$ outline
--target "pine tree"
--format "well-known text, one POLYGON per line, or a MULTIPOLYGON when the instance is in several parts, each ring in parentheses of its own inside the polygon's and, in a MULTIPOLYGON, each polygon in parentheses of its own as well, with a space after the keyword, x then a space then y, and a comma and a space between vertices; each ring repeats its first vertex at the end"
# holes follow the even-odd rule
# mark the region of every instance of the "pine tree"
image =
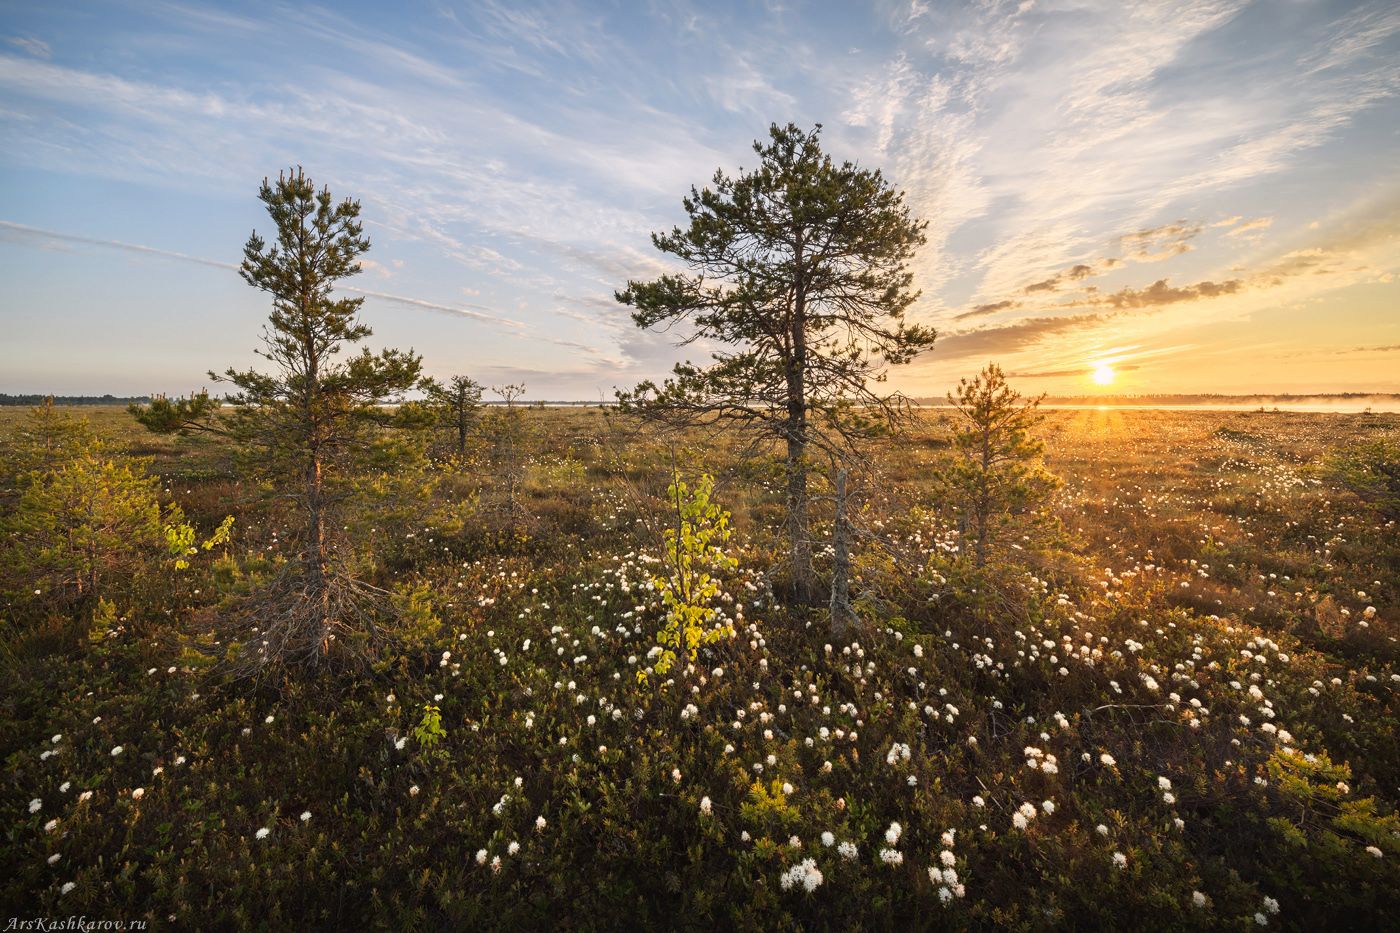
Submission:
POLYGON ((428 407, 438 423, 447 428, 455 437, 455 452, 458 458, 465 457, 468 437, 476 422, 479 412, 483 387, 469 377, 459 375, 451 377, 445 386, 434 381, 425 385, 428 407))
POLYGON ((1025 400, 1007 385, 1001 368, 991 363, 972 380, 962 379, 956 391, 947 395, 958 416, 954 437, 957 458, 940 476, 944 490, 961 516, 965 543, 969 540, 974 564, 979 569, 986 567, 990 553, 1001 543, 1005 533, 1017 520, 1028 522, 1037 516, 1059 483, 1039 465, 1044 443, 1032 435, 1032 430, 1043 418, 1037 411, 1043 396, 1025 400))
POLYGON ((52 397, 47 397, 41 404, 35 407, 18 427, 10 441, 0 452, 0 463, 3 467, 5 486, 0 502, 20 494, 34 478, 49 473, 93 448, 97 441, 86 419, 75 416, 56 407, 52 397))
POLYGON ((0 524, 4 546, 0 550, 0 580, 14 602, 65 610, 80 619, 89 619, 101 598, 131 592, 134 583, 165 560, 182 560, 194 533, 176 504, 161 506, 158 479, 147 472, 148 461, 124 457, 93 440, 73 449, 70 458, 27 473, 22 494, 0 524))
POLYGON ((902 395, 879 395, 873 387, 885 379, 888 366, 904 364, 934 344, 934 330, 904 322, 904 314, 918 297, 907 264, 924 238, 925 223, 912 218, 899 193, 880 174, 846 162, 838 165, 820 149, 820 125, 810 131, 772 125, 768 143, 754 142, 759 167, 730 178, 718 170, 710 186, 683 199, 690 226, 652 235, 655 247, 680 259, 690 271, 645 282, 631 281, 616 299, 634 308, 633 319, 640 328, 691 326, 684 343, 700 340, 726 345, 706 368, 685 362, 661 386, 649 381, 617 396, 623 408, 663 424, 678 426, 718 421, 748 429, 784 447, 790 560, 794 599, 806 605, 814 596, 809 518, 809 448, 840 450, 856 440, 896 425, 907 408, 902 395))
POLYGON ((337 632, 353 632, 369 619, 355 597, 362 590, 340 566, 335 538, 337 508, 349 493, 359 456, 368 449, 367 438, 390 417, 381 406, 400 400, 403 394, 421 384, 421 357, 389 348, 376 355, 367 349, 343 359, 340 354, 372 334, 358 316, 363 299, 333 296, 336 283, 360 272, 359 259, 370 247, 360 222, 360 202, 348 199, 336 202, 327 188, 318 190, 299 168, 262 184, 259 194, 276 230, 272 245, 255 232, 246 243, 240 272, 246 283, 271 296, 272 309, 258 354, 274 366, 271 373, 230 369, 210 377, 235 388, 226 400, 234 410, 226 417, 217 417, 216 404, 203 395, 136 410, 139 421, 159 432, 202 430, 226 434, 256 456, 251 462, 280 495, 292 499, 298 506, 297 563, 256 615, 266 628, 263 638, 280 660, 321 659, 328 653, 337 632))
POLYGON ((518 523, 526 516, 520 493, 525 474, 522 449, 527 439, 527 431, 520 402, 525 392, 524 384, 509 384, 492 388, 492 392, 500 397, 504 404, 493 413, 492 430, 496 468, 505 487, 504 516, 510 531, 515 533, 518 523))

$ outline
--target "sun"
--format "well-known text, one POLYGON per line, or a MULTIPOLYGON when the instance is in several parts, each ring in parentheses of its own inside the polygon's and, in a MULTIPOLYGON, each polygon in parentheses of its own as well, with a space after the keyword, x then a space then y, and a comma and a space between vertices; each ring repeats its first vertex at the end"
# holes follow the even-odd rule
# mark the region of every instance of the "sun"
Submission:
POLYGON ((1100 385, 1107 385, 1113 383, 1116 374, 1110 365, 1106 364, 1098 364, 1093 370, 1091 375, 1095 384, 1100 385))

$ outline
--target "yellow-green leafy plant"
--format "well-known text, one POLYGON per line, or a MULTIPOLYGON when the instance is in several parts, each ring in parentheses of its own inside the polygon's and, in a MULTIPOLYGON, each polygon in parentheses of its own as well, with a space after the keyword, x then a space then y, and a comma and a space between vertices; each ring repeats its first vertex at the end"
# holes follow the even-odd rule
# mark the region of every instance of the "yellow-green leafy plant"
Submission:
POLYGON ((446 731, 443 727, 440 708, 432 704, 425 704, 420 722, 414 728, 412 733, 415 740, 426 749, 431 749, 446 737, 446 731))
MULTIPOLYGON (((694 661, 700 647, 733 634, 732 626, 712 626, 717 610, 713 604, 722 591, 716 574, 737 568, 737 561, 726 553, 725 547, 731 536, 730 513, 712 501, 713 477, 703 474, 693 489, 674 472, 666 499, 671 510, 670 525, 663 532, 663 572, 652 577, 652 583, 661 596, 666 612, 665 623, 656 640, 660 651, 650 668, 656 675, 666 675, 680 658, 686 663, 694 661)), ((645 682, 648 673, 639 670, 638 679, 645 682)))
POLYGON ((186 570, 190 565, 187 558, 198 554, 200 550, 209 551, 215 547, 229 544, 235 516, 227 515, 210 537, 197 545, 195 529, 183 520, 183 512, 176 506, 171 506, 164 527, 164 531, 168 553, 173 560, 174 570, 186 570))

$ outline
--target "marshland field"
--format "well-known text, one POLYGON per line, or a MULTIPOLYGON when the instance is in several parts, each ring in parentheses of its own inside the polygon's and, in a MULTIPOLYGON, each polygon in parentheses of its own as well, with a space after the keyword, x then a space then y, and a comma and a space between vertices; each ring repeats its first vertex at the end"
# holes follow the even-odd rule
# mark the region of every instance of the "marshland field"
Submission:
MULTIPOLYGON (((382 425, 343 505, 335 552, 369 594, 353 646, 293 675, 267 659, 276 620, 244 611, 290 562, 288 506, 258 490, 257 474, 219 437, 150 434, 121 408, 0 410, 5 538, 0 725, 3 900, 14 914, 140 918, 155 927, 636 928, 1100 929, 1151 916, 1154 929, 1385 928, 1400 912, 1400 535, 1347 456, 1397 441, 1400 415, 1052 410, 1030 432, 1043 441, 1048 500, 1023 516, 1012 503, 984 562, 971 561, 968 521, 946 479, 959 450, 950 411, 921 411, 903 435, 870 442, 865 468, 849 470, 843 502, 850 613, 837 617, 825 594, 803 605, 785 597, 781 473, 721 433, 662 434, 618 411, 517 406, 479 409, 466 433, 382 425), (658 663, 690 563, 709 567, 708 585, 689 589, 697 636, 668 670, 658 663), (76 597, 65 582, 76 569, 93 587, 76 597)), ((811 528, 817 581, 834 577, 831 478, 813 469, 811 528)))

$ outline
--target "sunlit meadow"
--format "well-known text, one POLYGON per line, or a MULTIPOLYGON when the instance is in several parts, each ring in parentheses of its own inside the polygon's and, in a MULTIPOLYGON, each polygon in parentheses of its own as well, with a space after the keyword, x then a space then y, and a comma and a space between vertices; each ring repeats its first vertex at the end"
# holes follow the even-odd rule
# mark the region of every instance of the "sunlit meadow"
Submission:
MULTIPOLYGON (((63 621, 19 616, 7 633, 5 900, 51 914, 118 914, 181 926, 375 923, 396 926, 1102 927, 1151 911, 1159 927, 1330 926, 1341 914, 1378 929, 1397 907, 1396 531, 1318 467, 1329 449, 1396 433, 1395 416, 1085 411, 1053 413, 1044 425, 1047 467, 1065 480, 1055 497, 1056 542, 978 594, 956 580, 960 539, 932 496, 928 476, 949 447, 947 414, 927 412, 906 440, 881 450, 887 479, 862 505, 866 525, 886 538, 855 561, 861 629, 834 644, 823 616, 784 609, 769 587, 778 490, 716 447, 702 455, 735 526, 710 625, 724 634, 682 667, 644 681, 665 616, 656 585, 670 450, 618 430, 615 412, 529 410, 519 518, 505 514, 491 450, 476 450, 478 468, 446 476, 430 508, 383 518, 357 541, 381 560, 380 585, 414 598, 420 631, 356 678, 315 678, 268 692, 217 673, 227 647, 211 624, 222 599, 256 583, 282 555, 278 509, 237 509, 234 540, 166 571, 102 615, 75 650, 63 621)), ((152 462, 162 492, 201 530, 213 529, 240 495, 226 450, 216 443, 142 437, 123 411, 88 410, 95 428, 152 462)))

